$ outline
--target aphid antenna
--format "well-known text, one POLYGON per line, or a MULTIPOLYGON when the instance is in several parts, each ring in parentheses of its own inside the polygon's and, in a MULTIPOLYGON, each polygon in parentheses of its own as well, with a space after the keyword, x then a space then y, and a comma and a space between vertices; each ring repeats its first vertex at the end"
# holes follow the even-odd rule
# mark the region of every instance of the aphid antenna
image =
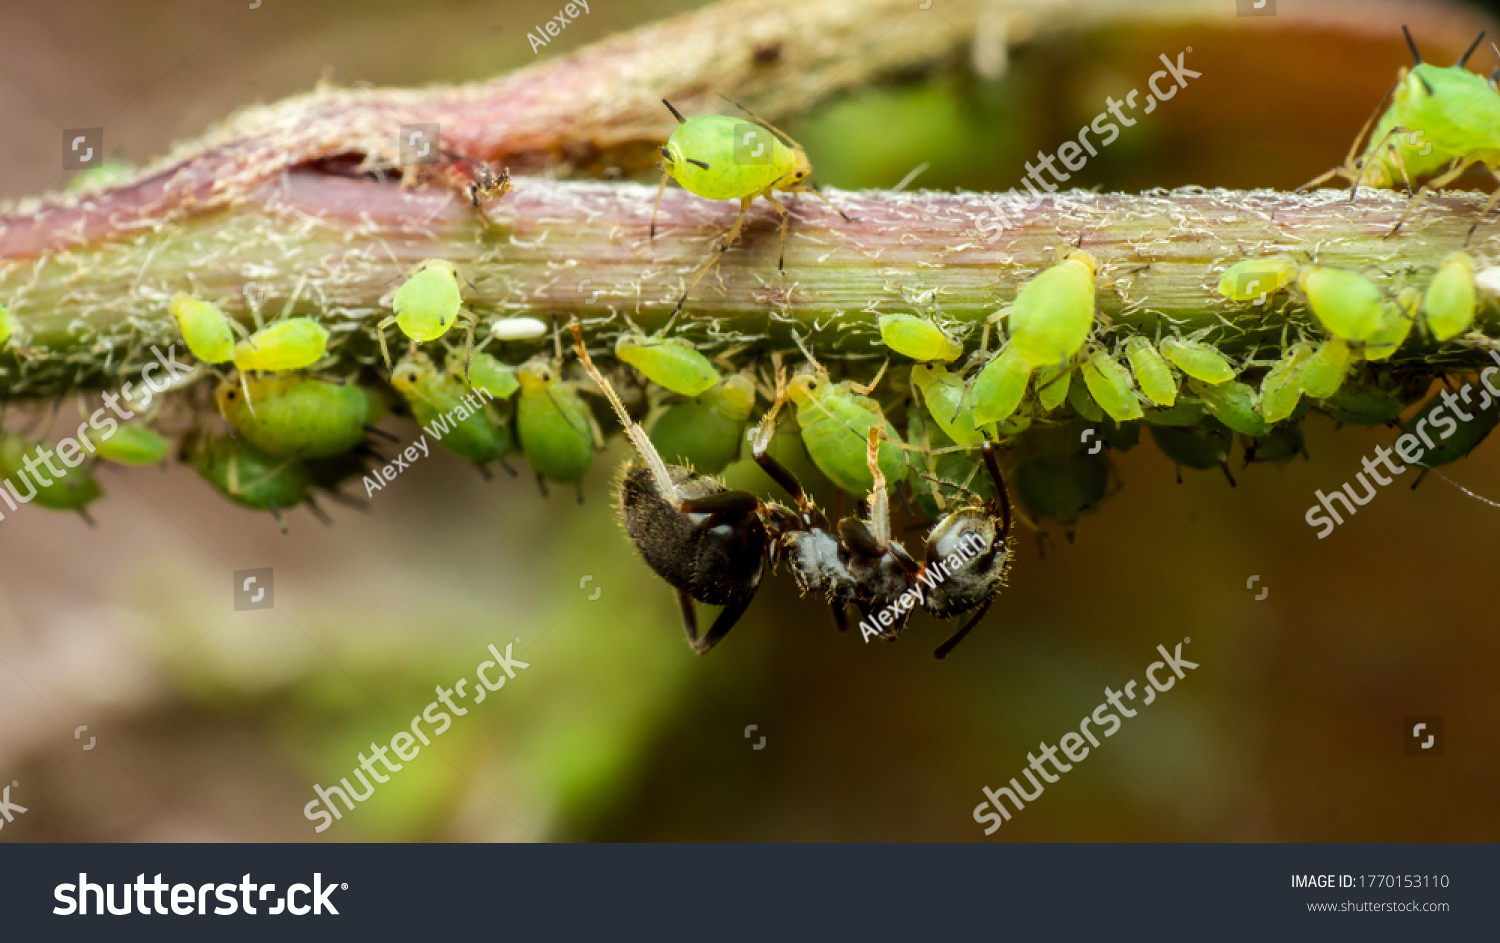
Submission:
POLYGON ((719 92, 719 97, 747 115, 756 123, 770 131, 786 146, 797 150, 801 150, 800 146, 787 135, 770 123, 739 103, 719 92))
POLYGON ((793 339, 796 344, 808 361, 810 363, 821 372, 826 374, 827 370, 819 363, 811 351, 810 347, 806 344, 794 327, 790 332, 793 339))
POLYGON ((663 499, 675 506, 680 504, 681 498, 664 461, 645 432, 630 416, 611 384, 597 369, 589 356, 583 340, 581 327, 576 318, 569 323, 575 339, 575 348, 580 361, 587 371, 609 400, 624 428, 627 436, 636 448, 650 471, 663 499))

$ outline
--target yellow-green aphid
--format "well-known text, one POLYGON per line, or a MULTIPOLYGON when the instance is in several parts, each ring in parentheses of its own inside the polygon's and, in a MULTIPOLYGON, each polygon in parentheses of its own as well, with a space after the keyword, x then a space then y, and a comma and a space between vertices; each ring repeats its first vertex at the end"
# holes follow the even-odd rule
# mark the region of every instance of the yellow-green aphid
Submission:
POLYGON ((1223 273, 1218 283, 1218 292, 1232 301, 1257 301, 1278 291, 1297 277, 1298 265, 1292 258, 1284 256, 1266 258, 1243 260, 1232 265, 1223 273))
POLYGON ((1306 361, 1302 368, 1301 381, 1303 392, 1312 399, 1325 399, 1335 394, 1342 385, 1349 371, 1352 361, 1349 345, 1342 338, 1334 337, 1322 343, 1306 361))
POLYGON ((199 432, 183 442, 181 456, 207 481, 232 501, 250 509, 270 511, 283 533, 288 529, 280 512, 308 500, 308 476, 300 460, 272 455, 246 443, 239 442, 228 436, 215 437, 199 432))
POLYGON ((1445 341, 1466 332, 1474 320, 1476 308, 1476 292, 1474 280, 1475 266, 1473 259, 1467 253, 1459 252, 1448 256, 1442 263, 1424 295, 1422 307, 1425 323, 1435 339, 1445 341))
POLYGON ((1400 291, 1395 302, 1386 305, 1382 324, 1366 341, 1360 351, 1363 359, 1373 361, 1386 360, 1396 353, 1405 341, 1415 323, 1422 296, 1415 288, 1408 286, 1400 291))
POLYGON ((1104 413, 1092 396, 1086 383, 1072 383, 1069 388, 1067 395, 1067 400, 1080 417, 1091 422, 1101 422, 1104 418, 1104 413))
POLYGON ((1049 413, 1058 408, 1067 400, 1073 371, 1072 364, 1063 364, 1042 367, 1034 372, 1034 387, 1038 404, 1043 412, 1049 413))
POLYGON ((970 392, 974 421, 981 426, 1007 419, 1021 403, 1033 368, 1032 364, 1011 344, 986 364, 974 381, 970 392))
POLYGON ((307 317, 293 317, 277 321, 235 344, 233 362, 240 371, 288 371, 306 368, 318 362, 325 355, 330 332, 314 319, 307 317))
POLYGON ((1146 398, 1158 407, 1169 408, 1175 404, 1178 390, 1176 378, 1171 368, 1152 343, 1144 337, 1137 335, 1130 338, 1126 344, 1126 353, 1137 385, 1146 398))
POLYGON ((632 332, 620 336, 616 343, 615 354, 618 359, 633 366, 650 381, 681 396, 696 397, 706 392, 721 380, 720 374, 709 359, 682 338, 648 336, 632 332))
POLYGON ((499 401, 506 401, 520 389, 516 368, 503 363, 491 355, 482 351, 473 353, 466 380, 462 360, 451 356, 445 370, 449 378, 485 391, 499 401))
POLYGON ((216 306, 178 291, 171 299, 170 310, 179 327, 180 332, 191 353, 205 363, 223 363, 235 359, 235 335, 229 318, 216 306))
POLYGON ((564 483, 581 481, 591 465, 597 436, 593 414, 572 383, 562 380, 557 369, 543 358, 534 358, 519 368, 520 390, 516 418, 521 449, 540 479, 564 483))
POLYGON ((393 370, 391 384, 405 399, 414 417, 428 435, 449 451, 484 468, 490 462, 501 462, 512 449, 511 436, 507 425, 485 394, 475 392, 459 377, 439 372, 428 357, 420 351, 413 351, 393 370))
POLYGON ((1402 426, 1409 434, 1422 440, 1414 447, 1422 454, 1413 463, 1427 470, 1453 462, 1466 456, 1483 441, 1500 422, 1500 400, 1489 396, 1478 383, 1470 382, 1460 388, 1460 398, 1447 389, 1433 396, 1402 426), (1461 408, 1468 419, 1455 414, 1461 408), (1468 407, 1454 407, 1460 402, 1468 407))
POLYGON ((394 324, 407 338, 417 343, 426 343, 443 337, 459 319, 465 321, 468 331, 466 358, 473 345, 474 318, 462 309, 463 304, 458 282, 458 268, 450 261, 431 258, 419 264, 414 272, 396 291, 392 300, 393 315, 386 318, 377 325, 377 333, 385 363, 389 368, 391 361, 385 339, 385 330, 394 324))
POLYGON ((918 362, 929 363, 950 363, 963 353, 964 346, 929 319, 903 313, 880 315, 878 323, 883 342, 891 349, 918 362))
POLYGON ((165 461, 171 450, 171 443, 155 431, 143 420, 122 422, 108 437, 100 436, 96 443, 96 451, 100 458, 118 464, 139 466, 157 464, 165 461))
POLYGON ((1306 343, 1296 343, 1291 346, 1281 360, 1268 371, 1261 383, 1259 409, 1266 422, 1275 423, 1286 419, 1292 415, 1300 400, 1303 392, 1301 382, 1303 367, 1314 352, 1314 346, 1306 343))
POLYGON ((1160 341, 1159 350, 1164 357, 1190 377, 1210 384, 1228 382, 1236 377, 1236 370, 1218 350, 1210 344, 1199 341, 1168 336, 1160 341))
POLYGON ((1372 381, 1352 384, 1347 383, 1333 396, 1326 399, 1321 405, 1321 409, 1337 421, 1354 425, 1381 425, 1397 421, 1408 405, 1399 388, 1392 390, 1372 381))
POLYGON ((1142 418, 1143 412, 1129 373, 1112 355, 1101 347, 1092 351, 1082 363, 1080 369, 1086 385, 1095 402, 1117 423, 1142 418))
POLYGON ((649 436, 667 463, 689 467, 700 473, 717 474, 739 455, 747 421, 753 409, 756 396, 754 382, 746 375, 736 374, 728 377, 698 398, 664 407, 649 428, 649 436))
POLYGON ((77 511, 91 527, 94 523, 85 508, 102 495, 102 491, 94 478, 91 464, 80 461, 70 468, 62 458, 62 450, 49 448, 44 456, 42 444, 14 434, 0 432, 0 477, 9 481, 9 489, 14 491, 17 498, 51 509, 77 511), (62 465, 62 476, 55 474, 58 462, 62 465), (32 462, 29 471, 26 464, 28 459, 32 462))
POLYGON ((851 381, 831 382, 825 370, 815 367, 792 378, 788 391, 807 452, 814 463, 836 486, 853 495, 868 494, 875 484, 867 464, 869 431, 879 423, 886 434, 879 447, 878 465, 890 488, 906 478, 907 466, 902 441, 876 401, 865 394, 875 386, 859 387, 851 381))
POLYGON ((220 413, 236 434, 254 446, 274 455, 310 459, 328 457, 353 449, 362 442, 366 431, 383 416, 385 404, 373 392, 353 383, 340 384, 298 375, 277 375, 243 380, 244 386, 222 382, 215 393, 220 413), (252 412, 243 390, 247 390, 254 408, 252 412))
POLYGON ((1384 324, 1384 299, 1381 290, 1374 282, 1357 272, 1336 268, 1308 266, 1298 275, 1298 285, 1306 296, 1312 312, 1328 332, 1347 341, 1366 341, 1384 324))
POLYGON ((788 211, 772 194, 776 189, 787 193, 810 192, 827 201, 806 183, 813 170, 803 149, 783 133, 746 111, 751 120, 726 116, 683 117, 668 101, 663 102, 680 124, 661 149, 664 172, 649 230, 654 239, 656 215, 668 177, 676 180, 685 190, 709 199, 740 199, 739 215, 723 243, 715 249, 678 303, 678 311, 698 282, 738 238, 751 203, 758 197, 764 197, 782 217, 781 238, 783 264, 788 211))
POLYGON ((1095 314, 1095 274, 1098 266, 1093 256, 1081 250, 1073 250, 1053 266, 1031 279, 1021 288, 1007 314, 1007 327, 1011 348, 1033 368, 1064 363, 1080 350, 1092 327, 1095 314))
POLYGON ((955 443, 961 445, 976 445, 988 439, 992 441, 996 438, 993 430, 987 431, 976 422, 974 408, 960 410, 964 395, 964 383, 960 377, 943 367, 919 364, 911 370, 911 382, 920 392, 929 414, 945 435, 955 443))
POLYGON ((1212 416, 1231 429, 1252 437, 1262 437, 1269 433, 1270 427, 1264 417, 1256 411, 1256 395, 1254 389, 1244 383, 1236 381, 1220 384, 1205 384, 1199 381, 1190 381, 1190 387, 1195 395, 1200 398, 1212 416))

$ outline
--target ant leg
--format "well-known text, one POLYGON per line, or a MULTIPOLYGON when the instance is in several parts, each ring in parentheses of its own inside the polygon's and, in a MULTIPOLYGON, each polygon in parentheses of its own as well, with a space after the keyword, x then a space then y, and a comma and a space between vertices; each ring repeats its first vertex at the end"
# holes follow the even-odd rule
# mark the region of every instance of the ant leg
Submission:
POLYGON ((698 649, 698 638, 696 614, 692 598, 686 591, 678 590, 678 599, 684 627, 691 647, 698 649))
POLYGON ((994 503, 998 505, 1002 520, 1002 528, 1000 536, 1002 540, 1009 536, 1011 525, 1011 507, 1003 477, 1000 471, 993 446, 987 439, 981 445, 981 454, 986 468, 996 487, 996 498, 994 503))
POLYGON ((732 602, 722 610, 707 634, 693 646, 697 654, 704 654, 714 647, 738 621, 750 604, 754 597, 753 591, 742 599, 732 602))
POLYGON ((761 506, 760 500, 755 495, 742 491, 725 491, 697 498, 684 498, 678 504, 678 510, 685 513, 724 514, 729 515, 753 512, 761 506))
POLYGON ((958 643, 969 633, 986 614, 992 603, 994 596, 982 604, 974 616, 935 650, 934 657, 940 660, 945 658, 958 643))
POLYGON ((862 557, 873 559, 878 559, 886 552, 888 544, 881 541, 865 522, 852 517, 847 517, 840 521, 837 528, 840 540, 850 551, 862 557))
POLYGON ((831 601, 830 605, 835 625, 836 630, 841 633, 847 632, 848 628, 848 624, 845 604, 839 601, 831 601))

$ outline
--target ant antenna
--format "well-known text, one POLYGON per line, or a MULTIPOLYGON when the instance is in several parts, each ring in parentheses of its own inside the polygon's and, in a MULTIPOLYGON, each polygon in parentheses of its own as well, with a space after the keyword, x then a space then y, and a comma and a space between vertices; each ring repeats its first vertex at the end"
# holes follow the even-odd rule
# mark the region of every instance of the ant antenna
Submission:
POLYGON ((580 325, 575 317, 569 324, 575 339, 575 349, 584 367, 609 400, 624 428, 626 435, 637 449, 652 475, 663 498, 675 507, 680 503, 681 497, 664 461, 642 428, 632 419, 610 383, 596 368, 586 350, 580 325))

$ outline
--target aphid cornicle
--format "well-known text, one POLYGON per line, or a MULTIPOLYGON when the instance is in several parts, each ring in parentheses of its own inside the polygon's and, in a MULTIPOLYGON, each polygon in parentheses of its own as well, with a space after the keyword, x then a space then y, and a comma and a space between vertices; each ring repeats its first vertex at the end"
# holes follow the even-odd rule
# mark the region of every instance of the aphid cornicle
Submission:
MULTIPOLYGON (((49 509, 76 511, 91 527, 95 523, 85 508, 101 496, 102 492, 94 477, 91 463, 81 462, 70 467, 64 461, 60 477, 50 459, 40 454, 41 444, 12 433, 0 432, 0 478, 6 479, 18 498, 49 509)), ((62 460, 61 451, 55 451, 50 457, 62 460)))
POLYGON ((1093 256, 1079 248, 1064 254, 1059 251, 1059 262, 1034 277, 1021 287, 1013 303, 1005 313, 1011 350, 1024 359, 1032 369, 1065 363, 1081 349, 1091 330, 1095 315, 1095 276, 1098 266, 1093 256))
POLYGON ((1256 302, 1277 292, 1295 279, 1298 272, 1298 265, 1295 260, 1285 256, 1243 260, 1228 267, 1219 280, 1217 287, 1220 294, 1233 301, 1246 302, 1256 302))
POLYGON ((961 355, 964 349, 962 344, 929 319, 903 313, 881 315, 877 320, 883 343, 891 349, 920 363, 950 363, 961 355))
POLYGON ((293 374, 280 374, 243 380, 243 385, 222 382, 214 395, 221 415, 235 432, 252 445, 273 455, 304 458, 324 458, 358 447, 369 428, 383 416, 385 403, 372 391, 353 383, 341 384, 293 374))
POLYGON ((1228 382, 1236 377, 1236 370, 1213 345, 1196 340, 1169 336, 1160 341, 1159 350, 1164 357, 1190 377, 1211 384, 1228 382))
POLYGON ((634 367, 650 381, 674 393, 689 397, 698 397, 720 381, 720 374, 711 361, 688 342, 680 338, 642 335, 636 331, 620 335, 615 346, 615 354, 618 359, 634 367))
POLYGON ((96 451, 100 458, 117 464, 141 466, 163 463, 171 452, 171 443, 153 429, 144 421, 136 420, 120 423, 113 433, 106 438, 102 437, 96 442, 96 451))
POLYGON ((1298 275, 1298 285, 1306 296, 1308 304, 1316 318, 1329 333, 1346 341, 1366 341, 1385 324, 1384 297, 1378 285, 1356 271, 1328 267, 1307 266, 1298 275))
POLYGON ((1146 398, 1159 408, 1170 408, 1175 404, 1178 391, 1177 380, 1171 368, 1149 340, 1139 335, 1134 335, 1126 342, 1126 354, 1137 385, 1146 398))
POLYGON ((393 369, 391 384, 403 396, 416 420, 439 445, 456 455, 475 463, 486 476, 489 462, 499 462, 511 475, 516 474, 503 460, 512 449, 512 439, 508 423, 493 402, 476 402, 476 396, 462 378, 438 371, 429 358, 419 350, 414 350, 393 369))
POLYGON ((738 457, 746 426, 754 405, 756 395, 754 382, 745 374, 736 374, 726 378, 714 387, 695 399, 666 406, 654 419, 649 430, 650 437, 667 463, 688 467, 702 473, 718 473, 738 457))
POLYGON ((852 381, 832 382, 822 366, 813 361, 791 378, 789 395, 808 455, 823 474, 838 487, 853 495, 867 494, 874 483, 865 460, 866 441, 871 429, 878 425, 884 428, 884 439, 880 447, 880 467, 889 488, 906 479, 907 464, 900 439, 878 403, 867 395, 879 383, 880 375, 868 386, 859 386, 852 381))
POLYGON ((330 332, 314 319, 307 317, 291 317, 276 321, 235 345, 233 362, 240 371, 257 371, 278 372, 304 369, 317 363, 326 353, 330 332))
POLYGON ((178 291, 171 299, 170 311, 189 350, 200 361, 213 364, 229 362, 235 358, 235 335, 229 318, 216 306, 178 291))
POLYGON ((1460 252, 1448 256, 1441 264, 1426 291, 1421 304, 1425 324, 1436 340, 1446 341, 1467 331, 1474 320, 1477 300, 1474 280, 1475 268, 1473 258, 1466 253, 1460 252))
MULTIPOLYGON (((517 433, 521 450, 534 469, 545 493, 545 481, 564 483, 580 483, 592 463, 597 441, 601 439, 592 412, 580 396, 575 385, 561 378, 559 368, 538 356, 519 367, 520 394, 516 406, 517 433)), ((579 485, 579 502, 583 494, 579 485)))
MULTIPOLYGON (((691 291, 738 238, 750 206, 757 197, 764 197, 781 216, 781 260, 778 267, 784 267, 785 238, 789 217, 786 207, 771 194, 777 190, 789 193, 809 192, 829 202, 806 182, 813 171, 804 150, 778 130, 746 111, 751 120, 722 116, 683 117, 667 100, 662 101, 680 124, 661 149, 664 171, 649 231, 654 239, 656 216, 668 178, 675 179, 685 190, 709 199, 740 199, 740 211, 732 228, 689 285, 673 312, 681 309, 691 291)), ((830 204, 847 222, 848 216, 830 204)))
POLYGON ((458 282, 458 269, 452 262, 441 259, 430 259, 422 262, 397 290, 392 299, 393 314, 380 322, 376 329, 385 365, 390 369, 391 361, 385 338, 385 329, 394 325, 408 338, 418 344, 434 341, 446 335, 456 322, 463 321, 467 329, 465 360, 467 365, 473 348, 475 322, 473 315, 464 310, 458 282))

